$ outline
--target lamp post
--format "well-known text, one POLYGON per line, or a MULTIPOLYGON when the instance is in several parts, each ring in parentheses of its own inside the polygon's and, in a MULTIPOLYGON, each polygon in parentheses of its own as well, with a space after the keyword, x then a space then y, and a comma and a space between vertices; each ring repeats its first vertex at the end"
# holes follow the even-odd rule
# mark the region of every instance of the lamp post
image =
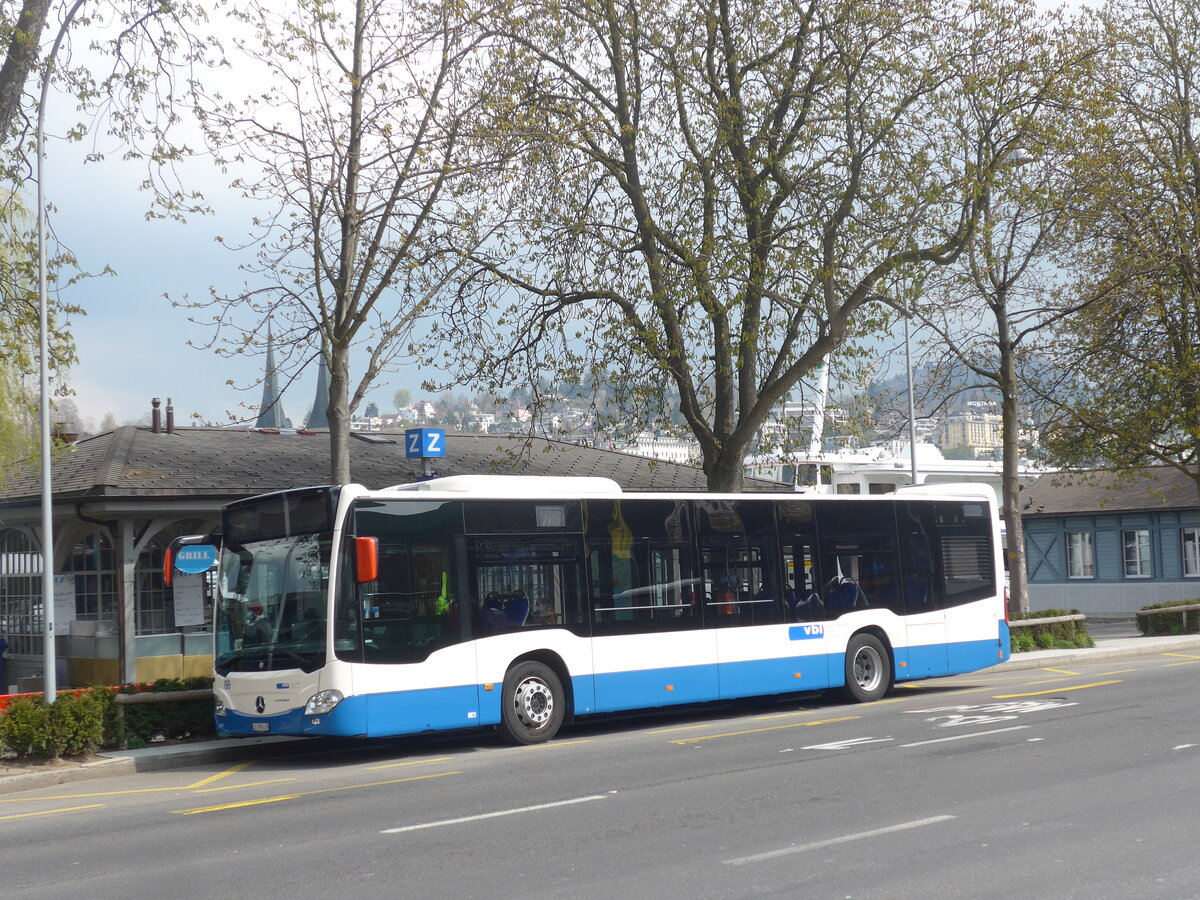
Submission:
POLYGON ((904 320, 904 330, 907 394, 909 435, 910 446, 911 482, 914 486, 919 483, 916 443, 915 410, 910 338, 910 323, 912 315, 912 311, 906 302, 904 320))
POLYGON ((49 370, 49 340, 47 270, 45 230, 46 207, 44 185, 44 128, 50 76, 59 47, 74 17, 83 4, 83 0, 76 0, 66 14, 42 68, 42 79, 35 134, 36 143, 38 292, 39 296, 39 364, 42 562, 43 650, 43 686, 45 703, 52 704, 57 693, 54 600, 54 554, 52 496, 49 370))

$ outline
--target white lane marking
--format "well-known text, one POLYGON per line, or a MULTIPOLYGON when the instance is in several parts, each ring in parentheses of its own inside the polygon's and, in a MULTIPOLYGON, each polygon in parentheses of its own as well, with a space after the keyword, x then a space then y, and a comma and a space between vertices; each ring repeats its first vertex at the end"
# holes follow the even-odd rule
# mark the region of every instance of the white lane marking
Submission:
POLYGON ((1189 749, 1196 747, 1198 745, 1188 743, 1190 744, 1185 744, 1179 745, 1171 749, 1176 751, 1180 750, 1189 749))
POLYGON ((867 744, 890 742, 893 738, 886 738, 878 739, 871 737, 862 737, 815 745, 810 745, 800 748, 806 750, 842 750, 867 744))
POLYGON ((899 824, 878 829, 780 849, 728 860, 724 864, 737 866, 810 851, 927 826, 937 824, 955 819, 955 815, 941 815, 899 824))
POLYGON ((524 807, 450 819, 382 830, 380 834, 394 834, 421 830, 451 825, 460 824, 572 805, 605 799, 607 795, 592 795, 582 797, 524 807))
POLYGON ((1032 726, 1023 725, 966 734, 960 734, 948 737, 928 740, 899 745, 902 748, 910 748, 939 743, 959 740, 988 735, 1009 732, 1026 729, 1032 726))

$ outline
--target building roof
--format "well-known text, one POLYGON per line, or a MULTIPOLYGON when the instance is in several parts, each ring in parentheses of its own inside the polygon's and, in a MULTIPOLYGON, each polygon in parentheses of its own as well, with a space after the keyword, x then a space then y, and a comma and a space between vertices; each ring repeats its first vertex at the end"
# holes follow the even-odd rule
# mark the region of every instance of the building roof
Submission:
MULTIPOLYGON (((52 490, 56 501, 188 497, 226 500, 300 486, 330 483, 328 432, 305 433, 219 428, 181 428, 172 433, 156 433, 145 427, 127 426, 82 440, 57 455, 53 461, 52 490)), ((700 468, 551 440, 507 436, 447 433, 445 457, 433 461, 436 475, 480 474, 579 475, 608 477, 630 491, 705 491, 707 483, 700 468)), ((354 432, 350 437, 351 479, 373 489, 416 481, 422 475, 422 460, 405 458, 404 432, 354 432)), ((8 473, 0 493, 0 507, 27 507, 40 501, 40 478, 35 468, 8 473)), ((781 490, 781 484, 747 478, 746 491, 781 490)))
POLYGON ((1174 467, 1159 466, 1123 473, 1108 471, 1093 471, 1078 473, 1059 473, 1043 476, 1023 490, 1021 506, 1025 517, 1099 514, 1118 512, 1175 509, 1195 509, 1200 507, 1200 494, 1194 481, 1174 467))

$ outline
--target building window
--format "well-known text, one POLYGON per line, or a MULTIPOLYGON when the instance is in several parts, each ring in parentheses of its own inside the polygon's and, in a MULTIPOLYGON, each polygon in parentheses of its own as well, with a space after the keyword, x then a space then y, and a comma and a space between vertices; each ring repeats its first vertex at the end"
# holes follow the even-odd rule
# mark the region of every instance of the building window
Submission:
POLYGON ((1093 543, 1093 535, 1089 532, 1068 532, 1066 536, 1067 540, 1068 574, 1071 579, 1094 578, 1095 574, 1093 543))
POLYGON ((1149 578, 1152 574, 1152 568, 1150 556, 1150 532, 1146 530, 1122 531, 1124 570, 1125 578, 1149 578))
MULTIPOLYGON (((115 553, 112 544, 107 535, 97 530, 84 536, 76 542, 62 571, 73 579, 75 598, 75 620, 85 621, 117 622, 117 577, 115 553)), ((56 629, 65 632, 70 626, 64 621, 61 628, 56 629)))
MULTIPOLYGON (((0 636, 8 642, 8 652, 12 655, 39 655, 43 653, 42 566, 41 551, 26 534, 15 530, 0 530, 0 636)), ((7 685, 0 683, 0 691, 7 692, 7 685)))
POLYGON ((1183 554, 1183 573, 1185 577, 1200 577, 1200 528, 1186 528, 1182 530, 1183 554))

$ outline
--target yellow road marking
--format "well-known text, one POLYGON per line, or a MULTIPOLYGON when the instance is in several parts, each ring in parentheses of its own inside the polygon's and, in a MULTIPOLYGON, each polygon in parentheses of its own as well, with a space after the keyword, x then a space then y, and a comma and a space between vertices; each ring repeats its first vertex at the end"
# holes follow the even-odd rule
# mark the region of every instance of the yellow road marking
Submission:
POLYGON ((167 792, 177 792, 184 789, 177 787, 162 787, 115 791, 105 791, 47 796, 32 798, 27 797, 11 798, 0 798, 0 803, 25 803, 38 801, 93 798, 167 792))
POLYGON ((837 718, 781 725, 710 735, 679 739, 669 742, 677 745, 681 745, 722 738, 760 733, 794 728, 837 723, 860 719, 860 716, 847 716, 837 718))
POLYGON ((995 695, 994 699, 1011 699, 1061 693, 1117 684, 1122 683, 1120 679, 1089 684, 1066 687, 1042 691, 1001 695, 995 695))
POLYGON ((649 731, 643 733, 650 735, 654 735, 667 734, 691 730, 715 727, 719 723, 715 722, 704 722, 649 731))
POLYGON ((1049 667, 1043 667, 1043 671, 1064 675, 1074 676, 1079 677, 1082 673, 1061 669, 1049 667))
POLYGON ((41 816, 89 809, 102 808, 105 804, 93 804, 89 805, 59 809, 0 816, 0 821, 19 819, 37 816, 41 816))
POLYGON ((445 757, 441 757, 418 760, 413 760, 365 767, 370 770, 374 770, 430 764, 440 762, 451 761, 454 757, 449 756, 445 757))
POLYGON ((523 748, 530 750, 549 750, 581 744, 591 743, 592 739, 580 739, 576 740, 556 742, 552 742, 529 746, 523 748))
POLYGON ((1175 667, 1195 665, 1200 661, 1200 659, 1183 662, 1165 664, 1164 667, 1170 668, 1175 667))
POLYGON ((253 765, 253 761, 248 761, 237 764, 226 770, 208 777, 186 787, 185 790, 195 790, 206 786, 243 770, 253 765))
POLYGON ((303 797, 358 789, 362 789, 438 778, 463 774, 457 771, 416 776, 392 780, 320 789, 279 796, 212 806, 171 811, 175 814, 190 815, 222 811, 299 799, 303 797))
POLYGON ((756 721, 765 721, 783 718, 794 718, 800 716, 805 716, 818 715, 820 710, 801 710, 784 713, 774 713, 761 715, 752 717, 756 721))
POLYGON ((1162 654, 1165 656, 1178 657, 1193 660, 1200 660, 1200 656, 1188 654, 1170 652, 1162 654))
POLYGON ((284 783, 295 781, 295 778, 290 777, 233 785, 226 785, 195 790, 194 793, 207 793, 234 790, 244 789, 266 785, 284 783))

